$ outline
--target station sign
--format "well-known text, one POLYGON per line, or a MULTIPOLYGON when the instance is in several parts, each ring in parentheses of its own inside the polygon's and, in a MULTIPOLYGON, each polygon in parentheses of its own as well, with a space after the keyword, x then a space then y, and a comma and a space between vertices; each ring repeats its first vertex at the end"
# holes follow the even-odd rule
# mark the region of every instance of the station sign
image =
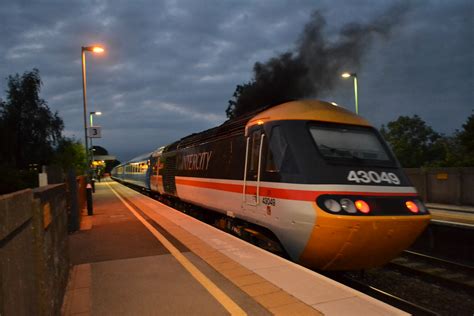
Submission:
POLYGON ((101 127, 99 126, 92 126, 88 128, 88 137, 91 138, 101 138, 101 127))

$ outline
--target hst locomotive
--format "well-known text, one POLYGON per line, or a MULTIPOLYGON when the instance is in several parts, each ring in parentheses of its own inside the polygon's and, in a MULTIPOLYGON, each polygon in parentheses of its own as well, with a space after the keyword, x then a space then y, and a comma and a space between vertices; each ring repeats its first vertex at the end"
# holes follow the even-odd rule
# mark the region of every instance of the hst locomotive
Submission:
POLYGON ((303 100, 285 103, 227 122, 215 128, 189 136, 118 166, 112 172, 112 177, 116 180, 134 184, 156 193, 221 213, 228 218, 242 220, 272 232, 291 259, 307 267, 322 270, 353 270, 383 265, 411 245, 429 223, 430 216, 393 154, 378 132, 363 118, 341 107, 317 100, 303 100))

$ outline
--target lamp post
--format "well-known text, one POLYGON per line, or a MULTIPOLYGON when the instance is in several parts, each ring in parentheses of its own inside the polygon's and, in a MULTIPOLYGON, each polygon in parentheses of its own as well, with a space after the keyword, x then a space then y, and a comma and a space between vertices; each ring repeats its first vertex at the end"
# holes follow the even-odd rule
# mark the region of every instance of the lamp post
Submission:
MULTIPOLYGON (((91 164, 95 163, 94 162, 94 158, 93 139, 94 138, 90 137, 90 146, 91 164)), ((95 112, 89 112, 90 120, 90 127, 93 127, 93 115, 97 115, 98 116, 102 115, 102 112, 98 111, 97 112, 93 111, 95 112)))
POLYGON ((357 78, 357 74, 355 73, 347 73, 347 72, 340 75, 344 78, 348 78, 353 77, 354 79, 354 86, 355 104, 355 109, 357 115, 358 113, 358 93, 357 78))
POLYGON ((87 51, 96 53, 100 53, 104 52, 104 48, 97 46, 82 46, 81 49, 82 78, 83 92, 83 98, 84 120, 84 125, 85 139, 84 137, 87 165, 86 169, 87 175, 87 190, 86 188, 87 194, 87 201, 88 215, 93 215, 92 204, 92 199, 90 171, 90 167, 89 152, 87 136, 87 101, 86 78, 86 63, 85 54, 87 51))

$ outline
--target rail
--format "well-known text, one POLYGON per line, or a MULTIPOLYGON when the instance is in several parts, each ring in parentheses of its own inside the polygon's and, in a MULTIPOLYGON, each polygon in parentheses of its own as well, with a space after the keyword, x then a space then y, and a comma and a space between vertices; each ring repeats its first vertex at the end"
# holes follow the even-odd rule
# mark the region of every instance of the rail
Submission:
POLYGON ((437 313, 413 302, 411 302, 371 286, 354 279, 347 276, 340 276, 329 275, 330 278, 334 280, 359 291, 365 294, 384 302, 400 309, 411 314, 416 315, 441 315, 437 313))

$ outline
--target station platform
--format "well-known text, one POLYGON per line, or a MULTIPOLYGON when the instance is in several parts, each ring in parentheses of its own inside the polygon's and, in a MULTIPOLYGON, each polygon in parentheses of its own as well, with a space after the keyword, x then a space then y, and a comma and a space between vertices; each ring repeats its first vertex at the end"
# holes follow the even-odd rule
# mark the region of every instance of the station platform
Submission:
POLYGON ((70 255, 73 267, 63 305, 62 315, 293 315, 408 315, 402 311, 250 244, 210 226, 111 180, 107 179, 96 185, 93 216, 85 216, 79 231, 69 236, 70 255))
POLYGON ((432 216, 432 221, 436 221, 456 223, 461 225, 474 226, 474 206, 462 206, 445 204, 433 203, 426 203, 426 206, 430 212, 432 216))

